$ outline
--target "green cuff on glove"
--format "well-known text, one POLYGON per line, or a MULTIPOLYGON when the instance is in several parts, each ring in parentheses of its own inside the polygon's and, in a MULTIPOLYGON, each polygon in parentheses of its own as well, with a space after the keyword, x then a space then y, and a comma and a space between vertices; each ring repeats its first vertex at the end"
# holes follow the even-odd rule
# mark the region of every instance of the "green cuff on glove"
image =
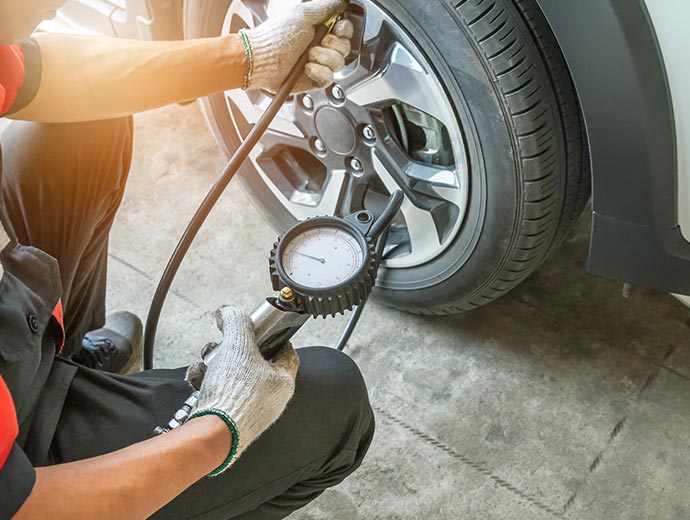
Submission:
POLYGON ((247 61, 247 68, 245 74, 243 86, 243 90, 247 90, 249 87, 250 81, 253 74, 254 62, 252 49, 248 38, 245 30, 243 29, 239 31, 239 35, 243 43, 245 50, 247 61))
POLYGON ((226 424, 231 431, 232 439, 231 448, 229 454, 223 463, 217 468, 208 474, 210 478, 218 476, 228 469, 236 459, 238 450, 240 437, 238 429, 234 421, 230 418, 228 414, 221 410, 216 408, 210 408, 208 409, 200 410, 195 412, 190 416, 189 420, 199 417, 210 415, 215 415, 221 418, 226 424))

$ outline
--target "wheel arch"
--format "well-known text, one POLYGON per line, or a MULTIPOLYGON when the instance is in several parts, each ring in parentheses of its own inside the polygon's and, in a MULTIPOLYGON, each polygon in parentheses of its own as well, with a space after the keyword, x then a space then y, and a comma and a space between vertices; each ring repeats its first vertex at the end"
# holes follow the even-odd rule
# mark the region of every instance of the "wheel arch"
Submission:
POLYGON ((615 0, 581 0, 577 2, 563 2, 559 0, 537 0, 559 43, 573 78, 586 126, 592 170, 593 218, 588 270, 595 274, 672 292, 690 293, 690 244, 681 235, 678 217, 678 201, 676 139, 672 100, 662 53, 647 9, 643 1, 615 0))

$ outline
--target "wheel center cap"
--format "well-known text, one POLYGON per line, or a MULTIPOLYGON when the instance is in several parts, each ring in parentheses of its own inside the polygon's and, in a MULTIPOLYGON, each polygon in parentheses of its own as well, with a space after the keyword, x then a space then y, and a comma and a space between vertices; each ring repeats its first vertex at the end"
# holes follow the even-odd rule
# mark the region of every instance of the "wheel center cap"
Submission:
POLYGON ((356 142, 355 130, 349 118, 336 108, 330 107, 323 107, 316 113, 315 122, 317 131, 322 141, 329 150, 342 155, 346 155, 350 153, 354 150, 356 142))

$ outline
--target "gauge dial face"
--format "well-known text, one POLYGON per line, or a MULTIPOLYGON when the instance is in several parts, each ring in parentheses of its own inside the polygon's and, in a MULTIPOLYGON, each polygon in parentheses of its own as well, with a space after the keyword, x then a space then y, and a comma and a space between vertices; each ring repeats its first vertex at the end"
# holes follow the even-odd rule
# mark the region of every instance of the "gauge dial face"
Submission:
POLYGON ((318 289, 334 287, 348 280, 359 271, 364 261, 364 251, 358 239, 346 230, 332 226, 325 226, 309 229, 296 236, 288 243, 283 252, 281 258, 283 269, 292 281, 306 287, 318 289))

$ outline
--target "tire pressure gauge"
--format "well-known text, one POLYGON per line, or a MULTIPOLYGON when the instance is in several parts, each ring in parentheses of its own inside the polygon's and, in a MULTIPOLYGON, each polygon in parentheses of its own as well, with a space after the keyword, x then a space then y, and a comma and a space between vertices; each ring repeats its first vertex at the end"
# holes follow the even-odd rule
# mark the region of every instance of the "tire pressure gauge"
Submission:
POLYGON ((342 219, 335 217, 318 217, 297 223, 278 239, 270 255, 270 268, 273 287, 276 291, 289 288, 294 296, 295 304, 313 317, 333 315, 350 310, 368 297, 375 283, 378 264, 375 252, 375 240, 368 235, 375 218, 369 211, 360 211, 342 219))
MULTIPOLYGON (((332 217, 316 217, 296 224, 279 237, 270 254, 270 273, 274 290, 279 291, 279 297, 267 297, 251 314, 256 342, 262 355, 270 360, 310 318, 341 314, 357 305, 360 312, 375 283, 384 239, 379 240, 391 223, 403 200, 402 192, 396 191, 391 196, 385 209, 376 221, 370 211, 360 211, 344 218, 332 217)), ((199 397, 199 388, 196 389, 165 427, 157 427, 153 433, 160 434, 175 429, 187 420, 199 397)), ((210 364, 218 350, 213 348, 202 358, 206 364, 210 364)), ((351 318, 352 328, 357 322, 351 318)))

